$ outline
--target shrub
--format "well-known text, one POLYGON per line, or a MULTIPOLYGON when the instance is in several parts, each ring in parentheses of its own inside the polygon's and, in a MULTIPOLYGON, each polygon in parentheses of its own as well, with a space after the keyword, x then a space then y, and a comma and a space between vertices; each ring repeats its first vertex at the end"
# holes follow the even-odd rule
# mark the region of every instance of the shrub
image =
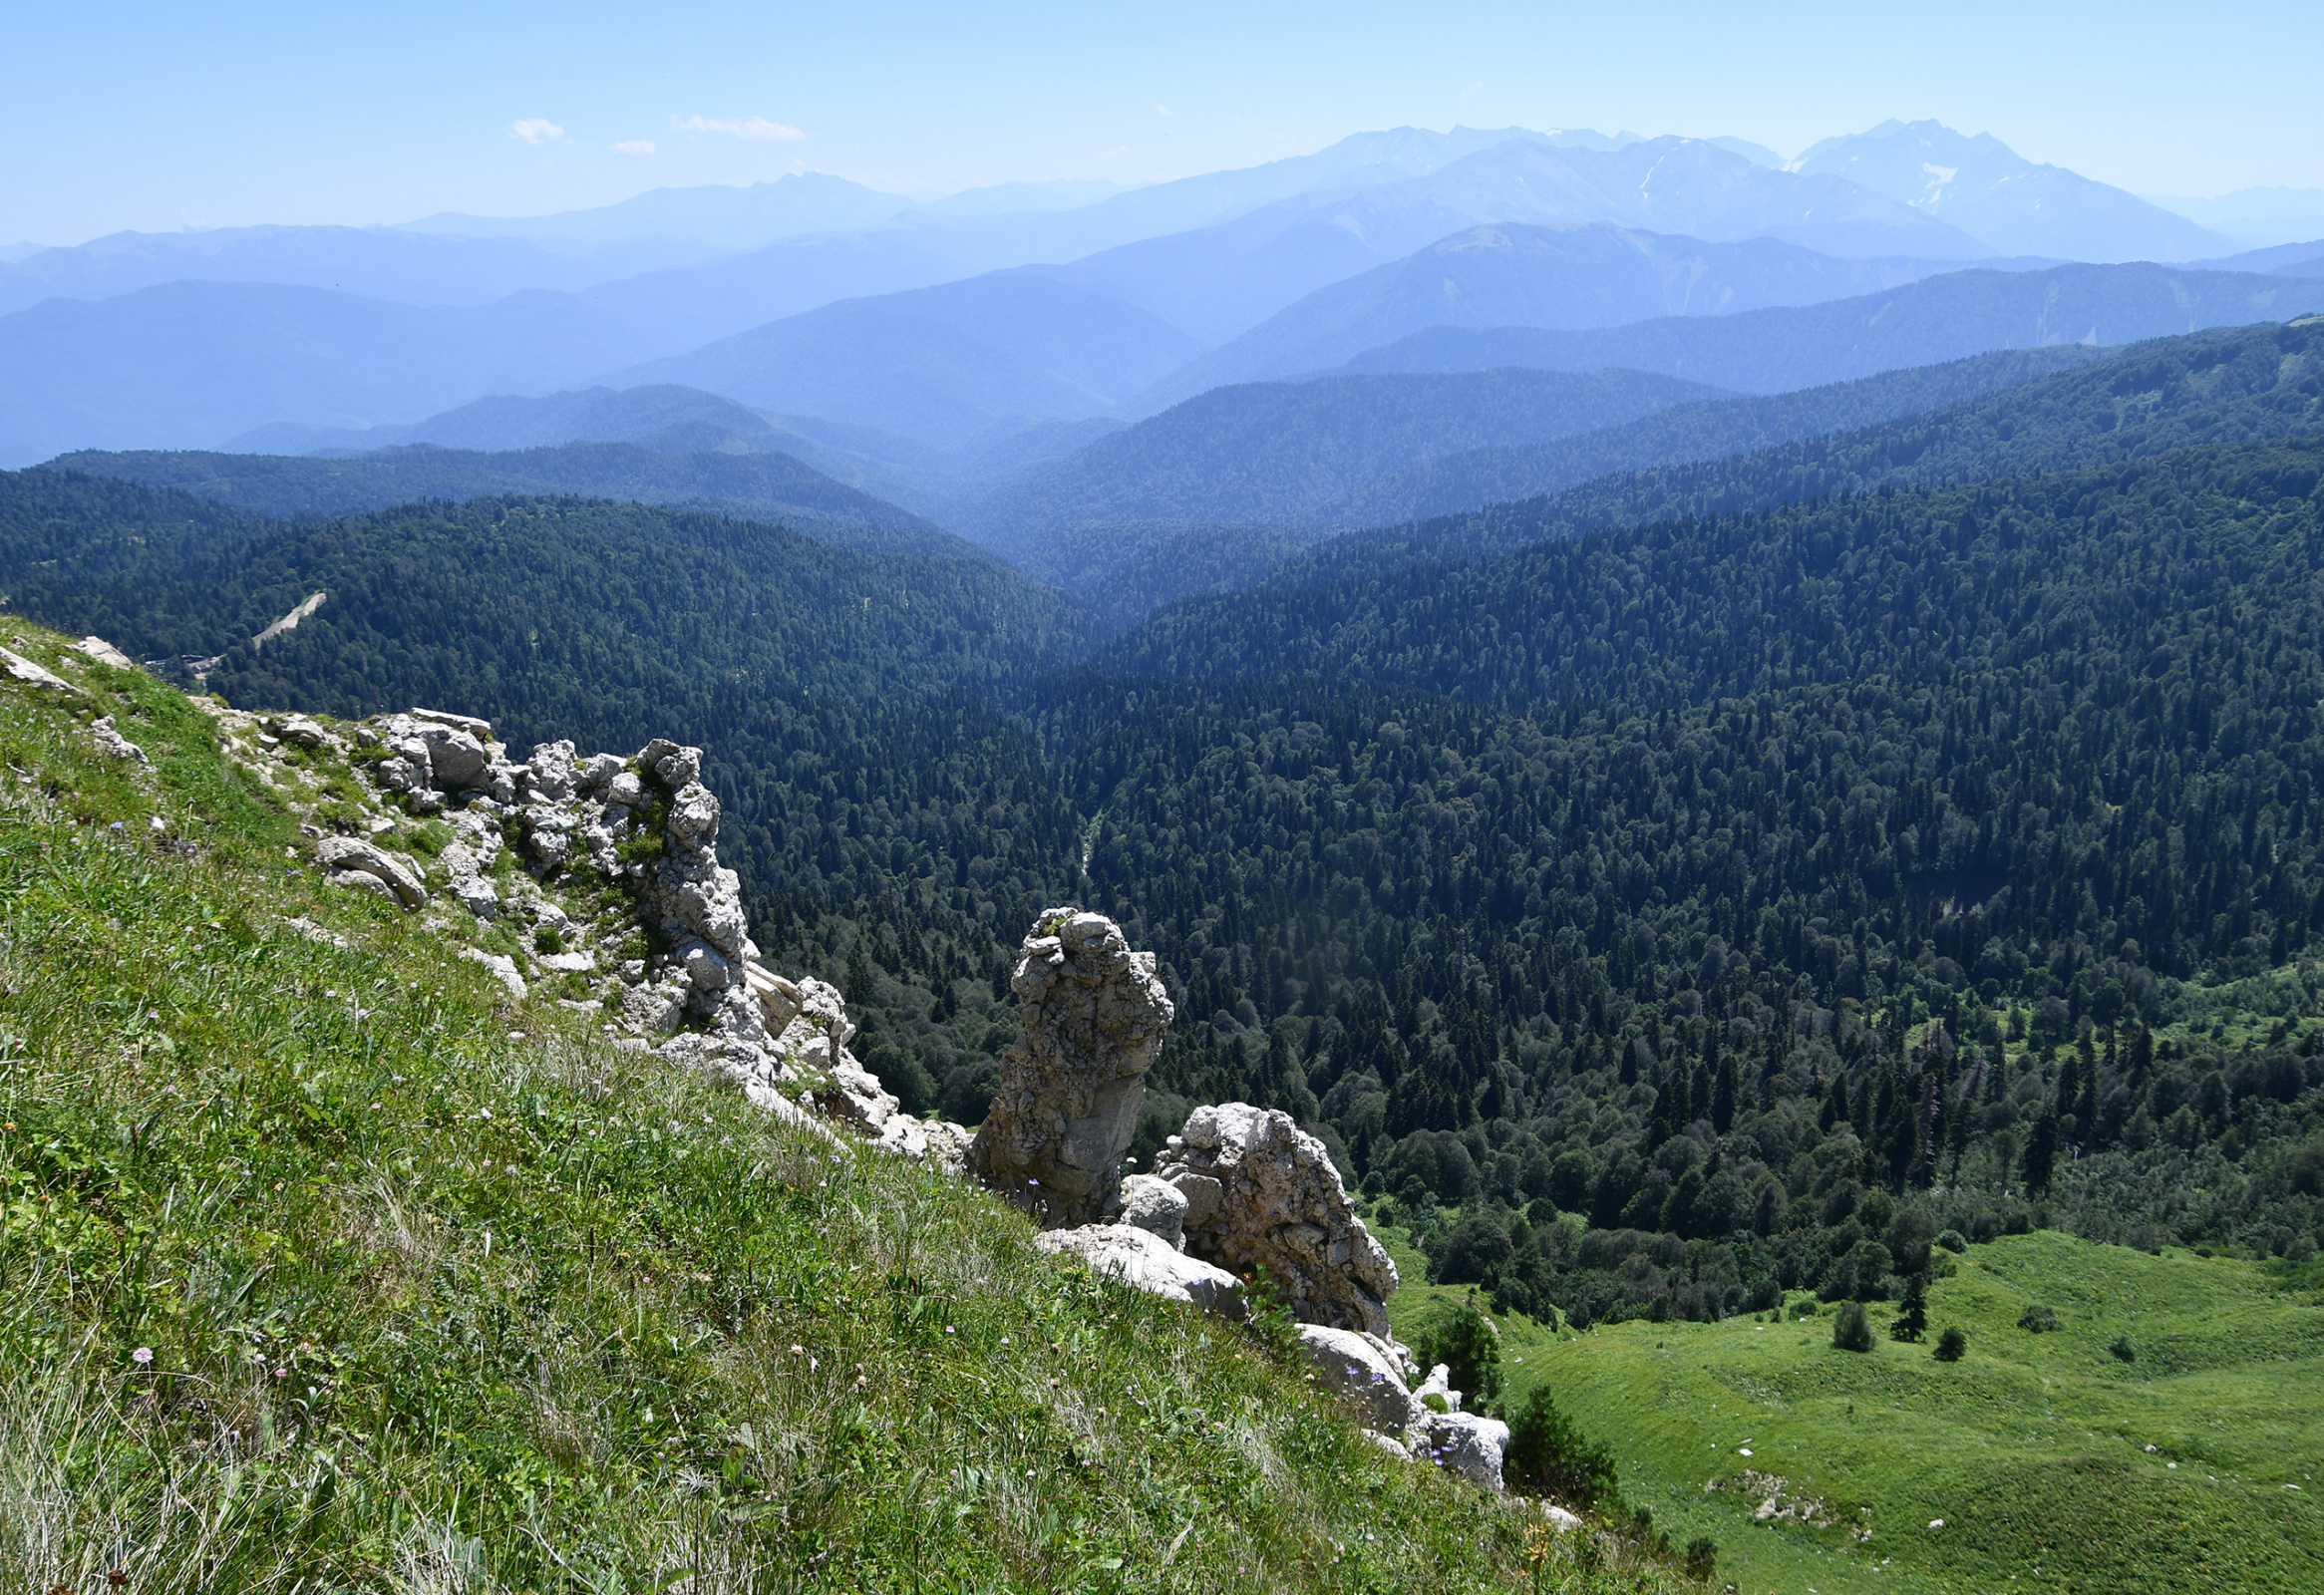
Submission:
POLYGON ((1863 1305, 1855 1302, 1841 1304, 1836 1314, 1832 1335, 1832 1343, 1835 1348, 1853 1352, 1868 1352, 1873 1349, 1874 1342, 1863 1305))
POLYGON ((2108 1350, 2117 1359, 2127 1364, 2135 1361, 2137 1353, 2134 1344, 2127 1335, 2118 1335, 2109 1345, 2108 1350))
POLYGON ((1711 1580, 1716 1567, 1717 1551, 1716 1543, 1708 1537, 1697 1537, 1688 1543, 1684 1556, 1684 1565, 1687 1575, 1695 1580, 1707 1583, 1711 1580))
POLYGON ((1932 1352, 1937 1360, 1949 1363, 1959 1361, 1965 1353, 1967 1342, 1966 1334, 1957 1325, 1944 1330, 1932 1352))
POLYGON ((1947 1251, 1957 1254, 1965 1252, 1969 1241, 1956 1229, 1947 1228, 1936 1235, 1935 1244, 1947 1251))
POLYGON ((1529 1393, 1509 1418, 1510 1437, 1504 1459, 1504 1477, 1512 1483, 1578 1507, 1595 1507, 1610 1514, 1619 1504, 1616 1465, 1608 1447, 1587 1437, 1555 1405, 1547 1386, 1539 1386, 1529 1393))
POLYGON ((563 934, 560 928, 554 925, 543 924, 537 927, 532 936, 534 949, 539 953, 545 955, 561 954, 565 949, 563 934))
POLYGON ((2017 1327, 2028 1332, 2037 1334, 2055 1332, 2063 1326, 2055 1310, 2045 1305, 2030 1305, 2022 1312, 2017 1322, 2017 1327))
POLYGON ((1467 1410, 1483 1412, 1499 1393, 1501 1376, 1500 1340, 1494 1326, 1478 1307, 1473 1295, 1458 1308, 1428 1324, 1418 1337, 1416 1352, 1423 1367, 1448 1366, 1452 1388, 1463 1392, 1467 1410))

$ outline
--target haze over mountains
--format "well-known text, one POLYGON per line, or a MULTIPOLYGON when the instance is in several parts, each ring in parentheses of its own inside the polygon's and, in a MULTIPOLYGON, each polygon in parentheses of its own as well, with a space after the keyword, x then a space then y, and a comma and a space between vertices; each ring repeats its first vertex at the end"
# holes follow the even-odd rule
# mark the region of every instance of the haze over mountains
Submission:
POLYGON ((349 447, 372 427, 407 428, 484 398, 681 386, 758 411, 813 467, 925 513, 964 508, 1009 475, 1220 385, 1349 371, 1475 369, 1481 362, 1574 371, 1622 367, 1762 393, 1997 349, 2094 339, 2102 344, 2293 310, 2324 244, 2239 256, 2232 239, 2115 187, 2022 160, 1995 138, 1894 121, 1786 160, 1747 141, 1457 128, 1359 134, 1313 155, 1142 187, 1012 183, 923 204, 816 172, 742 188, 659 189, 602 208, 522 219, 441 214, 391 227, 268 227, 113 236, 0 264, 0 463, 22 465, 77 449, 349 447), (2216 269, 2198 278, 2116 261, 2199 260, 2216 269), (1861 303, 1803 323, 1766 320, 1775 310, 1861 303), (2065 259, 2108 263, 2064 279, 2041 273, 2065 259), (1953 299, 1881 298, 1946 281, 1953 299))

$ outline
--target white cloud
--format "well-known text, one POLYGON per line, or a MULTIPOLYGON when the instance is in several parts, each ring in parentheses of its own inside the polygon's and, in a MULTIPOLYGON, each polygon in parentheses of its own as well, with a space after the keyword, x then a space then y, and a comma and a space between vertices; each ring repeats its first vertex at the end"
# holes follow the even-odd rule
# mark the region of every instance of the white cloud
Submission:
POLYGON ((650 156, 656 154, 656 145, 651 141, 641 140, 615 142, 611 148, 617 153, 633 156, 650 156))
POLYGON ((1164 117, 1174 116, 1174 111, 1165 105, 1158 103, 1154 109, 1161 115, 1164 117))
POLYGON ((745 118, 709 119, 698 115, 685 119, 671 117, 672 130, 692 134, 716 133, 748 141, 799 141, 808 137, 802 130, 754 116, 745 118))
POLYGON ((567 140, 566 130, 546 119, 531 118, 518 120, 510 124, 507 130, 508 136, 530 145, 538 146, 567 140))

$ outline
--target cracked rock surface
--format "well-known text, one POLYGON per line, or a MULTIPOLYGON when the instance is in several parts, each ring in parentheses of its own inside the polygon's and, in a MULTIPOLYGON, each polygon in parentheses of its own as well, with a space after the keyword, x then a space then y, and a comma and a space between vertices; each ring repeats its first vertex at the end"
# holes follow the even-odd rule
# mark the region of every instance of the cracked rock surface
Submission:
POLYGON ((1395 1264, 1354 1211, 1337 1170, 1320 1140, 1300 1129, 1288 1114, 1242 1104, 1197 1108, 1159 1157, 1156 1173, 1188 1197, 1184 1225, 1188 1252, 1243 1276, 1263 1268, 1296 1320, 1389 1337, 1385 1302, 1399 1284, 1395 1264))
POLYGON ((1012 979, 1023 1021, 1019 1039, 1001 1062, 999 1089, 968 1152, 968 1167, 979 1179, 1039 1217, 1046 1228, 1073 1228, 1111 1217, 1118 1203, 1122 1163, 1133 1139, 1147 1073, 1156 1061, 1174 1009, 1155 971, 1155 954, 1132 951, 1118 923, 1100 914, 1062 908, 1044 911, 1024 940, 1012 979))

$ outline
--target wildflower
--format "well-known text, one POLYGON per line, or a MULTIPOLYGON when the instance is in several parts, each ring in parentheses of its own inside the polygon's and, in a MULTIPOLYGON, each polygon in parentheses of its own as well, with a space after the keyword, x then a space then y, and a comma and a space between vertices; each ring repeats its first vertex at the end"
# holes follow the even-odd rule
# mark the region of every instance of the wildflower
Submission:
POLYGON ((151 1347, 141 1346, 132 1353, 133 1361, 142 1367, 148 1366, 153 1362, 154 1353, 151 1347))

